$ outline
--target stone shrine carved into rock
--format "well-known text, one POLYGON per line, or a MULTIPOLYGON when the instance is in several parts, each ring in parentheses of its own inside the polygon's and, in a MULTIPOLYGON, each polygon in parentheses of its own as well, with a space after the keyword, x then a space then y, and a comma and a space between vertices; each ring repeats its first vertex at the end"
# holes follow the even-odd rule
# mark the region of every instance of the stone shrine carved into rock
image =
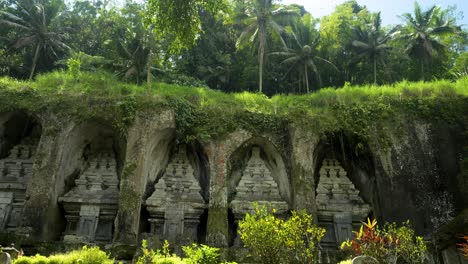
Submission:
POLYGON ((117 165, 115 155, 112 150, 106 150, 91 155, 83 172, 75 181, 75 187, 63 196, 59 198, 59 202, 63 204, 65 210, 67 223, 66 229, 64 233, 64 242, 70 242, 112 241, 112 237, 114 220, 116 216, 118 204, 118 187, 119 181, 116 169, 117 165))
POLYGON ((201 195, 201 188, 199 182, 194 175, 194 170, 188 159, 186 145, 180 145, 177 153, 172 159, 168 165, 163 175, 155 185, 155 190, 151 196, 146 200, 146 207, 150 215, 149 221, 151 225, 151 233, 161 240, 165 239, 173 243, 180 243, 197 241, 197 229, 200 222, 200 218, 206 206, 204 200, 201 195))
POLYGON ((16 227, 20 219, 22 210, 24 205, 26 188, 28 183, 32 176, 32 169, 36 145, 31 139, 27 138, 11 149, 9 156, 4 159, 0 160, 0 230, 13 231, 16 227))
POLYGON ((242 174, 241 179, 236 189, 236 194, 230 204, 236 219, 242 219, 246 213, 250 213, 254 211, 253 202, 257 202, 259 206, 266 205, 276 209, 278 215, 286 214, 288 210, 288 205, 280 195, 280 192, 277 184, 265 162, 260 156, 260 151, 259 147, 252 147, 252 155, 247 164, 247 165, 242 174))
POLYGON ((361 221, 364 220, 370 211, 369 205, 365 203, 359 195, 359 192, 347 176, 347 173, 337 160, 333 159, 325 159, 319 172, 319 180, 316 191, 316 199, 318 219, 320 225, 324 226, 328 230, 325 236, 322 240, 322 244, 326 246, 334 247, 352 236, 353 225, 355 227, 359 226, 361 221))

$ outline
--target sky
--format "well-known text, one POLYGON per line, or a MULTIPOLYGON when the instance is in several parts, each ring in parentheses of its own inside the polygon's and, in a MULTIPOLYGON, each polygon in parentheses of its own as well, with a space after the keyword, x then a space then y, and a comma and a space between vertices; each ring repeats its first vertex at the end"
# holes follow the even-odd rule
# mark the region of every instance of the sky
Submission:
MULTIPOLYGON (((383 25, 394 24, 398 24, 403 22, 397 16, 408 12, 412 13, 414 9, 414 0, 356 0, 360 5, 364 5, 372 12, 376 12, 381 11, 381 14, 383 25)), ((311 13, 313 17, 318 18, 330 14, 334 10, 336 5, 343 3, 346 0, 282 0, 281 4, 296 4, 303 5, 307 11, 311 13)), ((418 1, 422 8, 424 10, 433 5, 437 5, 446 8, 446 7, 456 5, 457 9, 457 12, 463 12, 465 18, 458 20, 458 25, 463 24, 466 29, 468 26, 468 0, 420 0, 418 1)))

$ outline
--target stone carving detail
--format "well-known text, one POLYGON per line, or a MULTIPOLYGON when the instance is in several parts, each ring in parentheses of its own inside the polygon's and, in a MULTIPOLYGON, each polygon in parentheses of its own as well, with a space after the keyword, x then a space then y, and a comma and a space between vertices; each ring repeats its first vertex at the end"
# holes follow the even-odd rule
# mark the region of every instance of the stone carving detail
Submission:
POLYGON ((278 214, 285 214, 288 209, 288 205, 282 198, 279 191, 278 184, 272 176, 270 171, 260 156, 260 149, 257 147, 252 147, 252 155, 245 169, 242 174, 241 179, 236 189, 236 194, 233 200, 230 204, 236 219, 240 219, 244 217, 246 213, 254 211, 252 203, 256 202, 260 205, 266 204, 276 209, 278 214))
POLYGON ((59 202, 63 204, 66 213, 67 225, 64 235, 64 242, 71 242, 111 241, 112 237, 113 225, 117 210, 118 198, 118 186, 119 182, 116 170, 116 159, 112 150, 100 152, 90 157, 83 172, 75 181, 75 187, 63 196, 59 198, 59 202))
POLYGON ((206 207, 205 202, 201 195, 201 187, 194 175, 194 170, 188 161, 185 145, 180 145, 177 153, 172 159, 168 165, 163 175, 155 185, 155 190, 151 196, 146 200, 146 206, 150 216, 149 220, 151 224, 151 233, 155 235, 157 239, 166 239, 171 242, 176 243, 192 242, 197 240, 197 229, 200 222, 200 217, 206 207))
POLYGON ((24 204, 26 188, 28 183, 32 176, 32 171, 34 156, 36 148, 36 144, 30 139, 26 139, 11 149, 9 156, 4 159, 0 160, 0 230, 4 230, 11 231, 15 229, 19 220, 24 204))
POLYGON ((369 205, 365 204, 352 182, 347 178, 347 173, 337 160, 331 159, 325 159, 319 172, 319 180, 316 191, 316 197, 317 211, 319 223, 327 229, 326 235, 322 241, 334 245, 338 244, 347 239, 352 237, 353 225, 359 225, 362 220, 367 216, 370 211, 369 205))

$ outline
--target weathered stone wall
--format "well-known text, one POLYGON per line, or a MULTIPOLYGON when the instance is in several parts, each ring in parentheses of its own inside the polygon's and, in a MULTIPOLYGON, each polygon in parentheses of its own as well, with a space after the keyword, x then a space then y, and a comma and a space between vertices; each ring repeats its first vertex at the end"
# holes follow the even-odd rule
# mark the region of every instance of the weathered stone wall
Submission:
MULTIPOLYGON (((340 162, 363 199, 372 209, 372 215, 382 221, 394 221, 401 222, 409 219, 420 234, 428 235, 461 212, 468 204, 467 189, 468 179, 461 177, 460 163, 463 158, 463 147, 467 144, 465 135, 466 125, 429 124, 412 120, 399 134, 389 131, 380 131, 368 142, 363 142, 359 154, 346 134, 339 140, 330 140, 310 129, 306 130, 295 124, 291 124, 288 131, 280 135, 272 133, 256 134, 243 130, 238 130, 221 138, 200 141, 188 145, 187 158, 194 169, 194 178, 199 181, 202 196, 205 201, 207 215, 201 222, 204 235, 200 240, 213 246, 226 247, 233 243, 229 241, 232 236, 232 220, 229 215, 231 201, 253 148, 258 148, 262 158, 276 183, 280 196, 290 210, 304 209, 317 216, 317 206, 315 200, 320 167, 325 158, 334 158, 340 162), (385 136, 389 139, 385 147, 378 138, 385 136)), ((22 217, 15 232, 17 242, 26 243, 61 241, 66 222, 63 209, 57 200, 73 187, 73 182, 84 169, 87 144, 98 144, 102 138, 111 138, 113 151, 116 156, 119 182, 119 193, 117 214, 114 222, 112 243, 114 248, 120 247, 135 248, 140 242, 143 233, 148 233, 149 223, 145 202, 154 191, 155 184, 161 179, 168 164, 177 149, 175 115, 170 109, 158 112, 140 112, 124 136, 113 129, 107 121, 96 119, 83 120, 79 122, 61 118, 54 113, 45 113, 30 118, 42 126, 42 131, 35 155, 32 176, 28 184, 22 217)), ((4 112, 0 117, 0 147, 11 145, 11 137, 5 135, 5 131, 18 131, 6 125, 13 115, 4 112)), ((1 241, 0 243, 9 243, 14 241, 1 241)))

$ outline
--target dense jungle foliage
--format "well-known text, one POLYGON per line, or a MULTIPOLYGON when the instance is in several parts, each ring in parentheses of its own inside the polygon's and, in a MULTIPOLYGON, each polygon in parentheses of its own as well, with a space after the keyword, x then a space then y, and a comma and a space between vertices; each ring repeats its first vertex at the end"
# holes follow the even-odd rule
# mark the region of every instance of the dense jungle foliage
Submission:
POLYGON ((226 92, 260 91, 268 95, 283 93, 304 93, 326 87, 340 87, 347 83, 355 85, 378 84, 390 84, 406 80, 410 81, 460 78, 468 73, 467 29, 459 26, 457 20, 463 15, 454 7, 430 7, 424 10, 416 1, 412 13, 401 14, 401 25, 381 25, 380 13, 372 13, 364 6, 353 0, 341 4, 329 15, 319 19, 313 17, 300 5, 285 5, 273 0, 250 0, 124 1, 113 5, 112 1, 18 0, 5 0, 0 2, 0 75, 22 79, 35 78, 37 74, 66 68, 76 76, 82 72, 106 71, 125 81, 140 84, 160 82, 189 86, 205 86, 226 92))

